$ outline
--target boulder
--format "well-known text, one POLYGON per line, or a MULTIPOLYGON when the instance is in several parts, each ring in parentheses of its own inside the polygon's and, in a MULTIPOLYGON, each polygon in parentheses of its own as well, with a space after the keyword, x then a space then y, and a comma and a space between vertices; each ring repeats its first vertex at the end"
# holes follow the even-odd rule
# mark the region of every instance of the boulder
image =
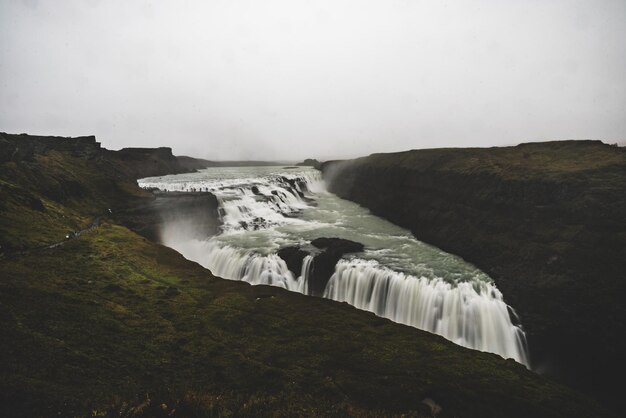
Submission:
POLYGON ((292 246, 281 248, 276 254, 285 261, 289 270, 297 277, 300 275, 302 268, 303 260, 309 253, 303 250, 297 246, 292 246))
POLYGON ((315 296, 322 296, 325 288, 335 269, 336 264, 345 254, 359 252, 363 251, 364 247, 361 243, 339 238, 318 238, 311 241, 312 248, 308 251, 300 247, 296 246, 286 247, 279 250, 278 255, 286 262, 289 269, 296 277, 300 275, 303 260, 306 255, 314 255, 308 285, 307 294, 315 296))

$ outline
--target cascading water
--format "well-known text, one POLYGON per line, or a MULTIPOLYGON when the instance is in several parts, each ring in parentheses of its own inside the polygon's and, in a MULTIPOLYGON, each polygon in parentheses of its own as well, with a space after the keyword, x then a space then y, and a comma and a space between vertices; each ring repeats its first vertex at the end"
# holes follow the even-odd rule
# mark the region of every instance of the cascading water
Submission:
POLYGON ((320 173, 311 169, 288 170, 280 167, 213 168, 194 173, 143 179, 139 181, 141 186, 170 191, 209 191, 217 196, 220 206, 219 210, 223 225, 219 235, 202 240, 192 239, 181 233, 184 229, 166 226, 163 232, 164 243, 208 268, 217 276, 228 279, 275 286, 306 294, 315 265, 314 256, 317 250, 310 248, 311 254, 304 257, 299 277, 290 271, 285 261, 275 253, 284 246, 306 246, 311 240, 321 237, 338 237, 363 243, 366 251, 340 259, 323 293, 324 297, 350 304, 394 321, 438 334, 462 346, 495 353, 528 365, 525 337, 521 328, 513 324, 501 293, 487 275, 459 258, 416 240, 409 232, 377 217, 355 204, 338 198, 326 191, 320 173))
POLYGON ((306 294, 308 287, 308 282, 309 276, 311 272, 311 267, 313 259, 312 255, 308 255, 304 257, 298 284, 298 292, 306 294))
POLYGON ((460 345, 478 350, 495 352, 506 358, 512 358, 524 364, 528 363, 525 350, 525 339, 523 331, 511 323, 507 306, 503 301, 502 295, 493 284, 479 281, 451 284, 439 278, 432 279, 420 278, 395 272, 379 266, 377 262, 356 259, 340 261, 324 292, 324 297, 338 301, 346 302, 360 309, 367 310, 394 321, 438 334, 460 345))

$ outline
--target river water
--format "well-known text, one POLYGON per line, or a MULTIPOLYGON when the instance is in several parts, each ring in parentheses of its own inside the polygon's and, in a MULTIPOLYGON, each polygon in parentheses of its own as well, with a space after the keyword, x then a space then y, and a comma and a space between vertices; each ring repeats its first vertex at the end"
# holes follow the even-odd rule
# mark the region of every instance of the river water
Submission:
POLYGON ((322 296, 346 303, 397 322, 438 334, 460 345, 477 350, 492 352, 528 365, 526 342, 522 329, 513 323, 514 310, 506 305, 501 294, 490 277, 462 259, 418 240, 408 231, 372 214, 355 203, 342 199, 327 191, 319 171, 306 167, 290 168, 282 167, 227 167, 211 168, 192 173, 146 178, 138 181, 140 186, 170 191, 209 191, 218 197, 223 225, 220 234, 204 239, 191 238, 188 231, 193 230, 193 219, 180 219, 165 226, 162 232, 163 243, 204 266, 221 278, 277 286, 305 294, 313 257, 306 256, 300 274, 292 274, 276 252, 282 247, 298 245, 316 252, 309 244, 312 239, 323 237, 338 237, 362 243, 366 248, 363 252, 347 255, 338 262, 322 296))

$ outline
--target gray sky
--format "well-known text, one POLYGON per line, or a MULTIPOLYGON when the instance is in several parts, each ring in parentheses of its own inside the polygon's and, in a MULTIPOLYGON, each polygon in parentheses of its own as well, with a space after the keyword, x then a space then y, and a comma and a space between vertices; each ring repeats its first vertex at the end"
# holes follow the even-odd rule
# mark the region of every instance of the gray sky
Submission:
POLYGON ((284 159, 352 157, 378 152, 447 146, 485 146, 554 139, 589 138, 626 143, 626 0, 565 0, 423 1, 419 0, 149 1, 0 0, 0 131, 71 136, 93 134, 109 149, 131 146, 172 146, 175 153, 215 159, 284 159))

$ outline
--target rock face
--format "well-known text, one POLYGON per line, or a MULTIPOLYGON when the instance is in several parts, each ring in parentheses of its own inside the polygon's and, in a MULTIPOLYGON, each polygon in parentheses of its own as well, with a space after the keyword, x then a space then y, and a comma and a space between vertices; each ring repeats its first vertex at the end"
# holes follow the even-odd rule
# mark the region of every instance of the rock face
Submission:
POLYGON ((619 386, 611 383, 622 377, 624 340, 620 330, 624 329, 625 308, 622 298, 625 293, 626 247, 626 155, 624 149, 594 141, 562 141, 546 143, 524 144, 514 147, 483 149, 445 149, 412 151, 390 154, 377 154, 350 161, 324 163, 323 172, 331 191, 368 208, 374 213, 411 230, 417 238, 463 257, 488 273, 520 316, 528 336, 533 367, 609 400, 620 399, 615 395, 619 386))
POLYGON ((87 136, 71 138, 48 136, 33 136, 25 134, 17 135, 4 133, 0 133, 0 163, 11 161, 32 161, 35 154, 43 154, 51 150, 55 150, 69 153, 74 156, 89 158, 93 158, 99 154, 101 150, 101 144, 97 142, 95 136, 87 136))
POLYGON ((330 278, 334 272, 336 264, 341 258, 345 254, 363 251, 364 247, 362 244, 348 240, 337 238, 320 238, 310 241, 312 245, 322 250, 322 252, 314 257, 312 268, 312 273, 308 283, 309 289, 309 294, 316 296, 321 296, 330 278))
POLYGON ((130 208, 112 215, 117 221, 150 240, 157 242, 161 241, 161 235, 165 225, 181 228, 188 228, 187 236, 202 239, 217 233, 220 225, 218 213, 218 202, 216 197, 208 192, 170 192, 166 193, 156 192, 153 200, 145 204, 130 208))
POLYGON ((309 253, 296 246, 292 246, 290 247, 285 247, 278 250, 277 255, 285 261, 289 270, 293 273, 295 277, 299 276, 302 270, 303 260, 309 253))
POLYGON ((311 241, 313 248, 309 248, 309 252, 301 247, 294 246, 281 248, 277 253, 286 263, 289 269, 296 277, 300 275, 304 258, 308 255, 312 255, 313 259, 308 284, 307 294, 315 296, 322 296, 324 290, 334 271, 336 265, 343 255, 351 253, 361 252, 364 248, 363 244, 348 240, 339 238, 318 238, 311 241))

